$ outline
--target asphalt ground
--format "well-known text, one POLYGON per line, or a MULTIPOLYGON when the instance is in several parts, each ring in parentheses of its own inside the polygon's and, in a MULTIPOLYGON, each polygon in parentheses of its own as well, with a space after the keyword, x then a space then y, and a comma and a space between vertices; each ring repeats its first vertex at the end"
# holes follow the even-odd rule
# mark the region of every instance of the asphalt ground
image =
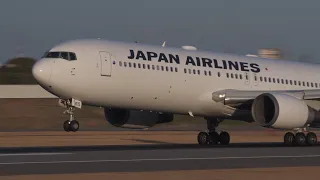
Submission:
POLYGON ((1 148, 0 163, 1 175, 56 174, 96 173, 109 172, 145 172, 164 171, 226 169, 251 168, 286 167, 309 166, 320 166, 320 146, 308 147, 286 147, 279 143, 234 143, 228 146, 218 146, 204 147, 194 144, 174 144, 118 145, 92 146, 46 147, 39 148, 35 147, 21 148, 23 147, 7 148, 1 148))

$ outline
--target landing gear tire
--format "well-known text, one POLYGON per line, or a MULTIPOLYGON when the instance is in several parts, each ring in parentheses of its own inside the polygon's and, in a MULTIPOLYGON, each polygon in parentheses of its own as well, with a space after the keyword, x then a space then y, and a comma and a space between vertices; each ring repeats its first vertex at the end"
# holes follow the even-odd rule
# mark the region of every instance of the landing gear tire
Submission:
POLYGON ((221 145, 229 145, 230 141, 230 137, 229 133, 225 132, 221 132, 219 136, 219 140, 221 145))
POLYGON ((293 133, 289 132, 285 134, 284 139, 284 144, 287 146, 292 146, 294 143, 295 139, 295 135, 293 133))
POLYGON ((63 127, 66 132, 71 132, 69 131, 76 132, 79 130, 79 122, 75 120, 71 121, 68 120, 64 122, 63 127))
POLYGON ((309 132, 306 137, 306 141, 307 145, 312 146, 317 144, 317 135, 315 133, 311 132, 309 132))
POLYGON ((208 136, 208 143, 212 145, 217 145, 219 142, 219 134, 216 132, 210 132, 208 136))
POLYGON ((80 126, 78 121, 74 120, 70 122, 69 126, 71 131, 76 132, 79 130, 79 126, 80 126))
POLYGON ((304 133, 298 132, 300 133, 297 133, 295 137, 295 141, 294 141, 296 145, 301 146, 305 145, 306 141, 306 137, 304 133))
POLYGON ((198 144, 203 145, 207 145, 208 143, 208 134, 205 132, 200 132, 198 135, 197 140, 198 138, 198 144))
POLYGON ((69 132, 70 130, 69 122, 71 121, 68 120, 64 122, 63 127, 66 132, 69 132))

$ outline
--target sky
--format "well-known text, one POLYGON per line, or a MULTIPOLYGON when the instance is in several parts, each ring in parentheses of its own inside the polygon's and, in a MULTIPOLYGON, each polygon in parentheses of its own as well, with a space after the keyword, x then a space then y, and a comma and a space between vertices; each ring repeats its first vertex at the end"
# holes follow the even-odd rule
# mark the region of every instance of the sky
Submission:
POLYGON ((1 0, 0 5, 0 63, 13 57, 22 55, 35 58, 41 57, 45 51, 58 43, 73 39, 92 38, 98 38, 121 41, 136 41, 147 44, 160 45, 167 40, 167 46, 178 47, 185 45, 191 45, 203 50, 240 54, 256 54, 259 48, 280 48, 283 52, 286 59, 304 61, 320 62, 320 22, 320 0, 270 0, 266 1, 258 0, 197 0, 89 0, 1 0))

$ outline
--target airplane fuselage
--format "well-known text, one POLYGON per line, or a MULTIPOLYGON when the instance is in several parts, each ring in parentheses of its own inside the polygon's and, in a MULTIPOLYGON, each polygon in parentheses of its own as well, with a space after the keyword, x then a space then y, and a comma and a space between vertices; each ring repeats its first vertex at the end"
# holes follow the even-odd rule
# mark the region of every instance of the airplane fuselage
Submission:
POLYGON ((196 116, 213 117, 231 117, 236 109, 212 100, 212 93, 217 91, 226 89, 249 90, 295 90, 320 89, 320 65, 282 60, 265 59, 236 55, 179 49, 138 44, 98 40, 68 41, 53 48, 49 52, 74 52, 78 60, 70 61, 60 58, 44 58, 44 61, 51 63, 50 77, 48 83, 41 83, 47 90, 62 98, 73 98, 81 101, 85 104, 106 107, 116 107, 130 109, 147 110, 180 114, 192 114, 196 116))

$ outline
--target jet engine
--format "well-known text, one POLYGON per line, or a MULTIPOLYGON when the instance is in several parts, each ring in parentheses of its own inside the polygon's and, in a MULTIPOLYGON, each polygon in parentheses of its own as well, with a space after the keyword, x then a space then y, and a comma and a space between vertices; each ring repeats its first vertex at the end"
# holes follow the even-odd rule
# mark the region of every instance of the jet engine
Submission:
POLYGON ((316 110, 307 105, 304 101, 293 96, 285 94, 277 93, 265 93, 256 97, 251 107, 251 111, 254 121, 264 127, 282 129, 289 129, 300 128, 304 127, 308 124, 312 126, 314 124, 319 124, 320 120, 320 113, 316 110))
POLYGON ((108 122, 112 125, 116 127, 134 129, 142 129, 152 127, 156 125, 157 124, 168 123, 173 121, 173 114, 164 113, 162 114, 160 113, 143 111, 131 110, 116 108, 105 108, 104 111, 105 117, 108 122))

